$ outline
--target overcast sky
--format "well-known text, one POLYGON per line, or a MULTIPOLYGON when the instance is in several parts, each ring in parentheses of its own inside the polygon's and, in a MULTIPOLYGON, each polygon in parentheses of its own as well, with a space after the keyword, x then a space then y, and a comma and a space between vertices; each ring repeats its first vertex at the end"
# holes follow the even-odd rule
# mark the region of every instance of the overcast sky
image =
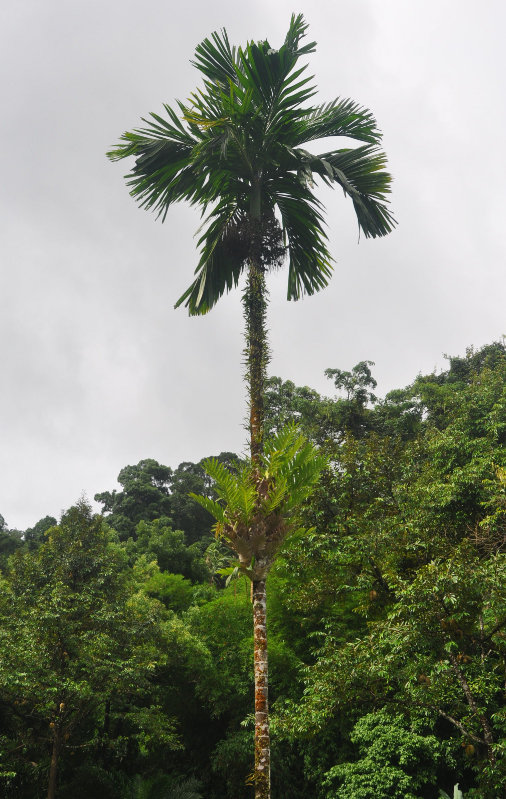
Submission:
POLYGON ((375 113, 395 180, 391 203, 400 226, 386 239, 359 242, 352 204, 338 191, 321 192, 327 208, 331 251, 336 260, 335 275, 326 291, 297 303, 287 303, 284 272, 270 277, 271 373, 331 395, 331 384, 322 376, 326 367, 349 369, 362 359, 372 359, 381 394, 410 383, 418 374, 445 368, 444 354, 464 354, 466 346, 482 347, 505 334, 505 51, 506 7, 503 0, 307 0, 244 3, 221 0, 181 3, 153 0, 18 0, 3 4, 0 13, 1 108, 0 367, 0 511, 10 527, 25 529, 47 514, 57 516, 80 496, 114 488, 120 468, 150 456, 170 466, 227 450, 243 452, 245 391, 241 378, 242 322, 239 291, 229 294, 205 318, 190 318, 173 304, 189 283, 197 261, 194 234, 200 220, 195 210, 174 206, 164 225, 137 207, 124 186, 126 163, 110 164, 104 152, 147 114, 188 95, 200 81, 190 62, 196 45, 214 30, 225 26, 233 43, 268 38, 274 48, 282 44, 292 11, 303 11, 319 49, 310 59, 322 102, 341 96, 356 99, 375 113))

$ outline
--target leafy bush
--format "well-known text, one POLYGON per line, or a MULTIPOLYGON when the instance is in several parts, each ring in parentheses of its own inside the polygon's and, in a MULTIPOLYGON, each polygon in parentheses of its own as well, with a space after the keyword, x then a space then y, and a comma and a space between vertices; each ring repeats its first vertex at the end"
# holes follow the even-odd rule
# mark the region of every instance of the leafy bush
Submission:
POLYGON ((424 735, 412 729, 401 715, 390 715, 384 708, 360 718, 351 735, 352 742, 359 748, 359 760, 334 766, 325 776, 325 784, 328 788, 327 799, 412 799, 419 799, 419 790, 435 782, 437 764, 442 758, 441 744, 434 735, 424 735))

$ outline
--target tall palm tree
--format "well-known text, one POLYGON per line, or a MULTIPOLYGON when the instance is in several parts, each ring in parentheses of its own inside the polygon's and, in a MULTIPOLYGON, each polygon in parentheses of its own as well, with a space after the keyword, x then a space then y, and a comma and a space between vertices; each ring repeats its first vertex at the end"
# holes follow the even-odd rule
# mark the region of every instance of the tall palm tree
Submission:
MULTIPOLYGON (((372 114, 350 99, 338 99, 322 105, 307 105, 316 90, 298 59, 315 51, 315 43, 301 44, 308 27, 301 15, 293 15, 283 44, 277 51, 266 41, 248 43, 244 48, 231 47, 226 32, 214 33, 197 46, 193 63, 203 76, 203 84, 186 103, 177 102, 177 111, 165 104, 163 115, 152 114, 143 127, 127 133, 108 155, 113 161, 134 155, 135 163, 126 179, 133 197, 164 220, 171 204, 182 199, 199 206, 206 217, 199 242, 200 256, 193 281, 175 305, 185 304, 191 315, 207 313, 224 293, 237 285, 243 271, 247 278, 243 298, 246 326, 246 378, 249 389, 249 420, 251 461, 256 470, 258 486, 262 481, 263 432, 263 396, 268 356, 265 321, 267 299, 265 273, 288 259, 288 300, 314 293, 327 285, 332 273, 332 259, 327 248, 322 205, 314 193, 314 178, 339 186, 353 202, 360 231, 367 237, 385 236, 396 224, 388 207, 391 177, 384 169, 387 159, 378 146, 382 137, 372 114), (337 136, 362 142, 358 147, 335 149, 316 155, 304 148, 311 142, 337 136)), ((253 578, 256 700, 255 790, 257 799, 269 797, 268 721, 265 618, 265 581, 269 563, 256 556, 253 578)))

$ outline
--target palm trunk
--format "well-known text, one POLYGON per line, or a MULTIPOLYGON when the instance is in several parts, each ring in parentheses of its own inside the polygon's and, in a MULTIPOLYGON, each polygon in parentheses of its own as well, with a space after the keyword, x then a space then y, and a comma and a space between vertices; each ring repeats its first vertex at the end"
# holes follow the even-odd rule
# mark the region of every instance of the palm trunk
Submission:
MULTIPOLYGON (((244 311, 246 323, 246 376, 249 388, 249 421, 251 461, 256 466, 260 466, 263 449, 264 415, 264 392, 268 351, 265 326, 266 308, 266 297, 265 278, 262 269, 251 259, 248 282, 244 296, 244 311)), ((255 760, 254 771, 255 799, 270 799, 270 744, 268 702, 268 673, 266 619, 266 575, 262 574, 261 579, 253 580, 252 588, 253 596, 255 702, 255 760)), ((261 573, 261 564, 257 562, 254 567, 261 573)))
POLYGON ((266 583, 265 579, 253 581, 254 650, 255 698, 255 799, 270 799, 270 744, 268 698, 268 665, 266 623, 266 583))
POLYGON ((265 327, 266 311, 266 296, 265 277, 262 269, 252 259, 249 270, 248 281, 243 300, 246 325, 246 348, 245 352, 246 372, 246 378, 249 389, 249 423, 251 460, 255 466, 259 464, 263 450, 264 416, 264 396, 268 350, 265 327))
MULTIPOLYGON (((249 391, 249 424, 251 461, 255 467, 260 467, 263 450, 264 424, 264 396, 267 364, 269 356, 266 331, 266 291, 264 271, 259 256, 261 241, 260 209, 252 202, 251 223, 258 228, 253 233, 252 249, 247 284, 243 299, 246 328, 246 346, 245 355, 246 375, 249 391)), ((255 799, 270 799, 270 744, 268 702, 268 670, 266 624, 266 573, 259 579, 254 579, 252 585, 254 636, 255 719, 255 758, 254 771, 255 799)), ((258 571, 260 563, 255 564, 258 571)))
MULTIPOLYGON (((252 232, 248 279, 243 298, 244 314, 246 326, 246 348, 245 353, 246 379, 249 390, 249 423, 251 460, 260 481, 259 469, 263 452, 264 428, 264 396, 267 364, 269 359, 266 328, 267 293, 262 258, 262 215, 260 178, 254 183, 250 203, 250 221, 252 232)), ((254 773, 255 799, 270 799, 270 742, 268 700, 268 672, 266 618, 266 580, 268 563, 259 563, 258 552, 254 570, 259 576, 253 579, 252 586, 254 642, 255 718, 255 754, 254 773)))

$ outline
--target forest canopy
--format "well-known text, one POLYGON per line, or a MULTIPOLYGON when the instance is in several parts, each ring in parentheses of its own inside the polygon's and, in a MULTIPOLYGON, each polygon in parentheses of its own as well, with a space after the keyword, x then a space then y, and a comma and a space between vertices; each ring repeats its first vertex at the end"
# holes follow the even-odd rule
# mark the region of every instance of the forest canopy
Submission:
MULTIPOLYGON (((313 497, 300 508, 300 527, 287 538, 269 575, 268 623, 272 719, 272 796, 281 799, 431 798, 458 785, 466 797, 496 799, 506 793, 506 347, 499 342, 449 358, 445 372, 418 376, 411 385, 377 399, 373 364, 366 360, 349 369, 328 368, 329 397, 275 376, 267 380, 266 425, 271 434, 294 421, 328 462, 313 497)), ((161 797, 246 799, 251 796, 252 699, 250 590, 224 541, 214 537, 212 516, 189 496, 190 492, 216 501, 215 486, 201 463, 186 462, 173 469, 149 458, 121 469, 118 489, 97 494, 100 516, 82 498, 58 520, 48 515, 26 531, 12 530, 0 516, 0 782, 2 795, 24 799, 45 796, 54 773, 58 797, 109 799, 161 797)), ((216 462, 240 471, 241 457, 225 451, 216 462)))

